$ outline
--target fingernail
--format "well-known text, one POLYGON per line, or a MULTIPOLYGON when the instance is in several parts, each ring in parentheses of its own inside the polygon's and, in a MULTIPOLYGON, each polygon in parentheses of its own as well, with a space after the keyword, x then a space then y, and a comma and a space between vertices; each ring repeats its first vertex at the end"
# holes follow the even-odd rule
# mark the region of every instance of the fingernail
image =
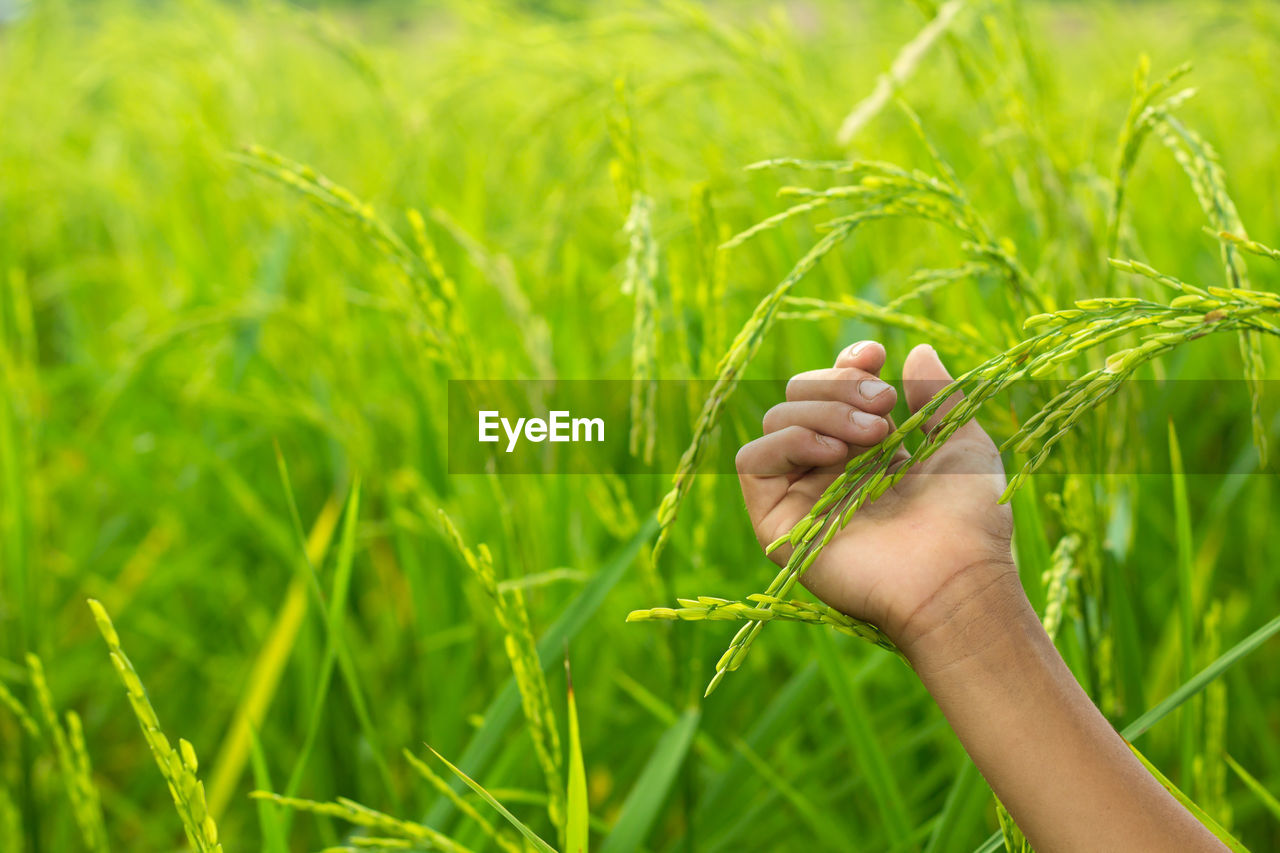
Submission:
POLYGON ((855 409, 850 416, 854 424, 865 429, 871 429, 884 420, 881 417, 870 413, 855 409))
POLYGON ((874 399, 886 391, 890 389, 890 385, 878 379, 868 379, 860 381, 858 388, 860 395, 865 399, 869 401, 874 399))
POLYGON ((821 434, 816 434, 817 441, 828 448, 839 449, 842 447, 843 443, 832 437, 821 434))
POLYGON ((871 343, 870 341, 862 341, 852 345, 846 349, 846 355, 851 358, 855 357, 871 343))

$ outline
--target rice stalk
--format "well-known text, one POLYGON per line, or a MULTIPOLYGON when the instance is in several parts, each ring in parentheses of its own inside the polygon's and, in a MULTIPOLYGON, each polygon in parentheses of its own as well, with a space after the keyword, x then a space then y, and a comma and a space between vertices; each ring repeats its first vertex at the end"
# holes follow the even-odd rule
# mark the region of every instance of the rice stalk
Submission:
POLYGON ((516 680, 537 759, 546 779, 548 794, 548 813, 552 823, 560 833, 564 831, 566 815, 559 734, 535 640, 529 622, 522 590, 516 589, 504 594, 498 588, 491 551, 482 543, 474 550, 467 545, 456 526, 443 510, 438 510, 438 517, 451 542, 493 602, 495 615, 504 632, 504 647, 516 680))
POLYGON ((892 97, 913 75, 921 61, 939 37, 950 29, 955 19, 966 5, 965 0, 948 0, 938 8, 936 16, 910 41, 903 45, 887 72, 879 77, 871 93, 854 107, 842 123, 836 135, 837 144, 847 147, 859 132, 879 113, 892 97))
POLYGON ((609 115, 608 130, 615 157, 610 166, 616 188, 628 211, 623 230, 628 242, 621 292, 634 299, 632 338, 629 451, 647 465, 652 463, 656 437, 656 405, 658 349, 657 296, 658 254, 652 221, 653 201, 647 193, 629 92, 625 79, 619 77, 615 82, 615 104, 609 115))
POLYGON ((879 629, 867 622, 850 617, 826 605, 798 600, 782 600, 766 594, 752 594, 744 601, 736 601, 700 595, 697 599, 678 599, 679 608, 653 608, 633 611, 627 615, 627 622, 661 621, 792 621, 825 626, 842 633, 859 638, 897 654, 897 649, 879 629))
POLYGON ((471 820, 498 846, 507 853, 521 853, 522 848, 507 836, 499 832, 490 820, 482 815, 450 785, 446 782, 424 761, 407 749, 402 752, 410 766, 440 794, 444 796, 464 815, 471 820))
POLYGON ((422 824, 397 818, 344 797, 338 797, 332 803, 285 796, 266 791, 255 791, 250 794, 253 799, 266 801, 290 809, 335 818, 400 839, 407 840, 431 850, 441 850, 447 853, 470 853, 469 849, 431 828, 422 824))
POLYGON ((454 340, 446 331, 449 324, 450 306, 454 293, 451 280, 438 278, 438 269, 427 256, 414 251, 400 236, 378 216, 371 205, 309 166, 292 160, 260 145, 248 145, 232 158, 260 174, 273 179, 295 190, 324 213, 346 223, 354 224, 386 260, 398 269, 410 286, 411 304, 418 312, 421 329, 431 350, 452 364, 461 361, 454 340))
POLYGON ((815 321, 823 319, 844 318, 856 319, 870 324, 900 329, 915 333, 935 343, 940 349, 970 355, 985 354, 990 351, 989 345, 980 339, 950 326, 916 315, 904 313, 881 307, 867 300, 846 295, 837 300, 828 300, 800 297, 787 297, 783 304, 791 310, 781 312, 777 317, 781 320, 815 321))
POLYGON ((24 843, 24 836, 22 824, 22 818, 6 787, 0 786, 0 847, 6 850, 21 850, 24 843))
POLYGON ((635 301, 632 347, 629 451, 632 455, 640 457, 646 465, 652 464, 657 431, 656 414, 658 344, 656 282, 658 270, 657 249, 653 234, 651 199, 641 191, 633 193, 630 211, 624 228, 629 244, 622 294, 633 296, 635 301))
POLYGON ((65 730, 58 717, 40 659, 35 654, 28 654, 26 659, 32 687, 44 726, 49 736, 76 824, 86 847, 96 853, 105 853, 109 848, 98 792, 94 784, 79 717, 73 712, 68 712, 65 730))
POLYGON ((4 683, 0 681, 0 704, 6 707, 13 714, 19 725, 33 740, 39 738, 40 734, 39 728, 34 719, 21 702, 5 687, 4 683))
MULTIPOLYGON (((1143 142, 1155 126, 1157 114, 1152 108, 1155 100, 1167 91, 1178 80, 1192 70, 1189 62, 1175 68, 1162 79, 1153 84, 1149 82, 1150 58, 1142 54, 1134 78, 1134 94, 1120 131, 1112 173, 1111 203, 1108 210, 1106 248, 1107 258, 1118 254, 1118 242, 1128 181, 1143 142)), ((1163 109, 1165 115, 1188 97, 1194 90, 1185 91, 1164 102, 1163 109)))
POLYGON ((1076 556, 1081 546, 1081 539, 1078 533, 1069 533, 1061 538, 1053 552, 1049 569, 1045 572, 1044 583, 1046 591, 1046 602, 1042 622, 1045 630, 1050 639, 1055 639, 1062 623, 1071 580, 1078 572, 1076 565, 1076 556))
POLYGON ((138 674, 121 646, 119 637, 106 611, 98 601, 90 599, 88 603, 109 650, 111 660, 123 684, 146 741, 167 784, 189 842, 200 853, 222 853, 216 824, 208 811, 203 784, 197 776, 198 762, 194 749, 187 740, 180 739, 177 750, 173 748, 164 733, 138 674))
POLYGON ((773 325, 784 298, 796 284, 816 266, 818 262, 853 232, 856 224, 845 224, 832 229, 799 260, 788 275, 758 305, 737 335, 717 368, 718 376, 695 423, 693 436, 678 464, 672 487, 661 501, 658 511, 660 531, 652 550, 653 563, 657 563, 669 538, 671 528, 705 454, 713 431, 725 405, 740 381, 742 372, 754 356, 773 325))
MULTIPOLYGON (((1280 334, 1267 317, 1280 314, 1280 296, 1266 292, 1190 285, 1134 261, 1114 261, 1115 266, 1165 283, 1180 293, 1168 305, 1134 297, 1078 299, 1074 308, 1032 316, 1025 324, 1028 331, 1042 330, 959 377, 876 446, 852 460, 818 500, 809 514, 769 547, 770 551, 789 541, 795 550, 763 594, 784 600, 824 547, 862 505, 882 495, 919 463, 929 458, 958 428, 976 415, 981 406, 1016 380, 1043 377, 1086 352, 1132 332, 1140 337, 1136 345, 1110 353, 1103 366, 1076 378, 1025 422, 1003 445, 1025 451, 1038 448, 1010 481, 1000 500, 1005 501, 1044 462, 1056 444, 1090 411, 1118 391, 1124 381, 1144 364, 1206 334, 1244 329, 1280 334), (967 395, 942 420, 909 459, 890 474, 886 468, 898 448, 957 390, 967 395)), ((738 669, 766 620, 750 617, 718 662, 708 694, 730 670, 738 669)), ((772 604, 763 602, 760 609, 769 610, 772 604)))

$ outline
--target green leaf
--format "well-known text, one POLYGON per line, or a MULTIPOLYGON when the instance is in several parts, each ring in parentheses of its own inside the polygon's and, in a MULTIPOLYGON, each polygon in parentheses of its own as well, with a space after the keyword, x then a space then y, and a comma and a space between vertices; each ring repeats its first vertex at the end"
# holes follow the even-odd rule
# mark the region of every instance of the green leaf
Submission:
POLYGON ((1226 652, 1154 707, 1132 722, 1121 731, 1122 736, 1129 740, 1134 740, 1190 698, 1201 691, 1230 667, 1263 644, 1269 638, 1280 631, 1280 616, 1277 616, 1226 652))
POLYGON ((1166 777, 1135 747, 1130 743, 1126 742, 1132 752, 1160 784, 1204 826, 1208 829, 1231 850, 1237 853, 1249 853, 1246 848, 1166 777))
MULTIPOLYGON (((287 838, 279 814, 279 807, 266 799, 258 799, 257 804, 260 831, 263 841, 263 853, 288 853, 287 838)), ((255 788, 262 790, 273 790, 273 785, 267 760, 264 754, 256 729, 250 726, 251 764, 255 788)))
POLYGON ((554 849, 531 829, 517 818, 508 810, 484 788, 446 759, 428 744, 428 749, 460 779, 506 819, 513 826, 530 841, 534 848, 542 853, 557 853, 554 849))
POLYGON ((815 645, 819 662, 833 694, 849 745, 865 777, 885 829, 894 846, 904 845, 910 837, 912 824, 905 799, 875 733, 875 727, 866 710, 868 704, 846 672, 830 631, 816 631, 815 645))
MULTIPOLYGON (((653 535, 658 527, 656 518, 650 517, 632 539, 614 553, 537 643, 540 662, 544 671, 598 609, 605 597, 631 565, 640 549, 653 535)), ((510 677, 483 714, 484 722, 465 748, 458 763, 474 774, 480 773, 493 758, 518 710, 520 700, 514 677, 510 677)), ((423 822, 433 827, 443 827, 456 811, 452 802, 442 796, 429 811, 423 822)))
POLYGON ((676 722, 663 735, 646 765, 624 802, 618 819, 603 846, 601 853, 630 853, 641 848, 653 824, 675 781, 693 738, 701 713, 696 707, 687 709, 676 722))
POLYGON ((581 744, 578 715, 568 658, 566 654, 565 666, 568 683, 567 696, 567 707, 569 742, 566 825, 565 830, 565 853, 588 853, 589 843, 589 808, 584 759, 581 744))
MULTIPOLYGON (((304 742, 286 786, 286 797, 296 794, 319 732, 333 671, 336 664, 344 681, 361 733, 368 744, 376 768, 393 802, 398 805, 399 797, 380 745, 380 739, 370 715, 359 680, 359 674, 345 640, 345 609, 353 568, 361 488, 357 477, 353 482, 344 515, 343 528, 329 599, 319 601, 324 613, 327 638, 321 670, 312 699, 304 742)), ((293 519, 305 559, 309 562, 305 546, 306 537, 297 514, 293 511, 293 519)), ((295 506, 286 474, 283 474, 291 506, 295 506)))
POLYGON ((985 802, 990 795, 990 789, 972 761, 966 756, 962 767, 951 787, 924 849, 924 853, 941 853, 955 845, 956 836, 975 834, 979 830, 985 802))
POLYGON ((1230 754, 1224 756, 1226 763, 1249 788, 1276 819, 1280 821, 1280 801, 1272 794, 1251 774, 1237 762, 1230 754))
MULTIPOLYGON (((1174 424, 1169 420, 1168 433, 1172 479, 1176 537, 1176 569, 1181 665, 1179 674, 1181 679, 1189 679, 1194 672, 1195 618, 1194 558, 1187 485, 1182 456, 1174 424)), ((1184 784, 1188 778, 1194 764, 1197 741, 1196 715, 1190 709, 1182 715, 1180 730, 1180 760, 1184 784)))

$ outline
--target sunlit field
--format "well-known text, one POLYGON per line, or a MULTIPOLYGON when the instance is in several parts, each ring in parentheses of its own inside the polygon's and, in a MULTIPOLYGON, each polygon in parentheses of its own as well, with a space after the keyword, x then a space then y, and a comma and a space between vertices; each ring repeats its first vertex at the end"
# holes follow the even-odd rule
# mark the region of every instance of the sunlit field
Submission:
MULTIPOLYGON (((909 346, 932 342, 975 403, 969 409, 1005 447, 1018 567, 1029 597, 1087 693, 1202 820, 1242 849, 1280 849, 1280 493, 1277 489, 1280 345, 1280 7, 1271 2, 583 2, 282 4, 278 3, 9 3, 0 30, 0 851, 213 850, 688 851, 1028 849, 915 675, 877 631, 819 606, 760 552, 730 462, 784 382, 864 337, 885 342, 891 380, 909 346), (458 471, 449 380, 617 380, 625 391, 613 441, 580 470, 458 471)), ((866 459, 832 498, 848 509, 887 489, 882 458, 866 459)), ((798 529, 792 570, 822 542, 798 529)), ((928 454, 908 425, 894 440, 928 454)))

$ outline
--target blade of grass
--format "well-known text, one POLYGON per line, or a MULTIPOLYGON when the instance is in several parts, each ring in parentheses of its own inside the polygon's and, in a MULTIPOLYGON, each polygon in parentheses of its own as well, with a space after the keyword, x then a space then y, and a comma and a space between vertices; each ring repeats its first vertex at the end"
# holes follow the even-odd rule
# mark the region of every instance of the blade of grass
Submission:
MULTIPOLYGON (((353 482, 347 504, 329 601, 323 603, 327 636, 321 672, 313 697, 302 749, 290 775, 285 796, 292 797, 297 791, 317 736, 334 667, 338 667, 343 678, 362 734, 367 743, 375 765, 394 804, 398 807, 399 797, 364 700, 357 673, 344 638, 345 608, 354 565, 355 536, 360 504, 360 482, 358 478, 353 482)), ((301 534, 295 513, 295 524, 301 534)))
MULTIPOLYGON (((250 751, 253 730, 260 725, 274 697, 307 611, 307 581, 300 575, 295 575, 288 588, 273 625, 255 660, 229 730, 214 761, 209 786, 209 806, 215 820, 221 817, 241 776, 250 751)), ((311 566, 323 563, 342 509, 338 500, 332 496, 320 511, 305 542, 305 555, 311 566)), ((257 788, 271 790, 272 786, 256 781, 257 788)))
MULTIPOLYGON (((259 827, 263 841, 263 853, 288 853, 288 842, 277 806, 268 800, 258 799, 257 804, 259 827)), ((255 728, 249 727, 251 765, 255 788, 262 790, 272 790, 273 785, 267 760, 255 728)))
POLYGON ((491 806, 496 810, 530 842, 534 848, 542 853, 555 853, 557 852, 531 829, 517 818, 485 789, 428 745, 427 745, 435 757, 448 767, 452 772, 491 806))
POLYGON ((942 809, 922 853, 943 853, 948 850, 956 849, 956 838, 975 831, 975 826, 982 818, 990 791, 973 762, 966 757, 963 765, 948 793, 942 809))
POLYGON ((1131 751, 1160 784, 1202 824, 1230 849, 1236 853, 1248 853, 1247 849, 1205 811, 1166 777, 1135 747, 1126 741, 1131 751))
POLYGON ((664 733, 624 802, 619 817, 601 849, 601 853, 627 853, 641 849, 668 795, 671 791, 692 741, 700 718, 699 708, 688 708, 678 721, 664 733))
POLYGON ((567 686, 568 744, 568 761, 567 804, 565 838, 565 853, 587 853, 589 846, 589 808, 585 766, 580 735, 578 715, 568 655, 566 651, 565 662, 567 686))
MULTIPOLYGON (((658 527, 656 518, 650 517, 638 532, 609 558, 538 642, 538 655, 544 670, 569 641, 575 636, 599 608, 606 596, 633 562, 641 547, 651 539, 658 527)), ((472 737, 457 764, 475 775, 481 773, 493 758, 519 708, 520 699, 515 680, 511 677, 485 711, 481 727, 472 737)), ((446 798, 440 797, 423 820, 429 825, 441 827, 455 814, 455 806, 446 798)))
MULTIPOLYGON (((1179 679, 1185 681, 1194 673, 1195 609, 1194 594, 1194 558, 1186 477, 1175 426, 1170 419, 1168 429, 1176 539, 1176 567, 1180 652, 1179 679)), ((1190 780, 1195 758, 1197 737, 1198 703, 1194 703, 1182 711, 1179 732, 1182 778, 1185 784, 1190 780)))
MULTIPOLYGON (((802 704, 814 687, 819 674, 817 664, 810 661, 776 692, 741 743, 754 754, 759 754, 758 747, 771 741, 777 732, 794 720, 805 710, 802 704)), ((705 823, 715 815, 724 813, 727 808, 727 801, 740 791, 741 781, 750 768, 748 756, 739 754, 732 759, 725 771, 719 773, 707 787, 699 803, 697 817, 700 823, 705 823)))
POLYGON ((1277 616, 1230 649, 1168 696, 1161 702, 1125 727, 1120 733, 1128 740, 1135 740, 1162 719, 1190 698, 1196 695, 1224 672, 1244 657, 1255 650, 1280 630, 1280 616, 1277 616))
POLYGON ((1227 765, 1246 785, 1266 808, 1276 819, 1280 821, 1280 801, 1270 792, 1229 754, 1224 756, 1227 765))
POLYGON ((866 713, 867 703, 846 671, 830 631, 816 631, 815 646, 819 663, 833 694, 849 745, 867 779, 867 783, 888 836, 896 847, 905 845, 909 839, 913 823, 909 814, 909 807, 877 739, 873 722, 866 713))
MULTIPOLYGON (((818 807, 780 773, 776 767, 759 755, 743 739, 735 738, 730 748, 721 747, 706 730, 695 733, 693 748, 703 758, 705 767, 714 768, 718 779, 731 778, 735 783, 732 788, 741 793, 745 773, 749 770, 753 772, 791 806, 808 831, 833 850, 841 847, 847 839, 847 834, 829 814, 818 807), (735 767, 745 760, 746 766, 738 773, 726 772, 729 762, 727 756, 732 751, 735 767)), ((619 673, 616 677, 618 685, 663 724, 669 726, 678 721, 679 713, 625 674, 619 673)), ((708 813, 701 801, 694 821, 700 823, 699 816, 708 813)))

